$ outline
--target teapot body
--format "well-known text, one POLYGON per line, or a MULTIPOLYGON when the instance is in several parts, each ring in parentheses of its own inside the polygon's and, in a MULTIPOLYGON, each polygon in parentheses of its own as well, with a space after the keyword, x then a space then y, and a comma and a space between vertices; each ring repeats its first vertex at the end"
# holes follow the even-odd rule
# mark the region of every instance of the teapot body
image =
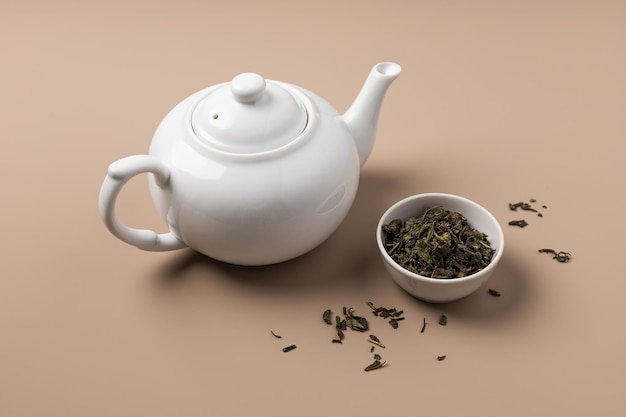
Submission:
POLYGON ((196 105, 213 87, 201 91, 191 96, 172 109, 157 128, 148 153, 169 169, 169 180, 165 186, 158 183, 155 177, 150 177, 150 191, 158 212, 176 237, 190 247, 214 259, 241 265, 258 265, 275 263, 294 258, 311 250, 328 238, 344 220, 354 200, 358 186, 360 165, 358 151, 348 128, 339 114, 323 100, 311 92, 289 84, 289 88, 298 90, 307 101, 310 109, 306 128, 296 139, 287 144, 264 152, 242 153, 230 153, 215 149, 205 143, 194 132, 189 120, 196 105))
POLYGON ((399 64, 383 62, 374 66, 350 108, 342 115, 316 94, 295 85, 265 79, 256 73, 242 73, 225 83, 204 89, 186 98, 168 113, 156 130, 148 154, 127 156, 110 164, 99 194, 99 210, 105 226, 120 240, 147 251, 167 251, 188 247, 220 261, 242 265, 261 265, 282 262, 306 253, 320 244, 338 228, 352 206, 358 187, 360 168, 372 150, 381 103, 386 90, 401 71, 399 64), (148 172, 150 191, 158 212, 170 230, 159 234, 152 230, 131 228, 121 223, 115 214, 116 201, 124 185, 132 178, 148 172))

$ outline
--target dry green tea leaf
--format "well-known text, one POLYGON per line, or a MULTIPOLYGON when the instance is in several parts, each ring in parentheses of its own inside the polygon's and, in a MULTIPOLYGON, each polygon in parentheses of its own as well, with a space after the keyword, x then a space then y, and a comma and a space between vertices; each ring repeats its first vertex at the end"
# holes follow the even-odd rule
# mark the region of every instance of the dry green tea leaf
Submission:
POLYGON ((363 317, 357 316, 352 313, 353 308, 345 308, 343 309, 347 327, 353 330, 364 332, 369 329, 369 324, 367 320, 363 317))
POLYGON ((465 277, 481 270, 488 266, 495 251, 490 245, 487 235, 471 227, 465 217, 459 213, 436 206, 427 209, 423 212, 404 221, 397 219, 381 227, 385 235, 385 248, 390 257, 401 266, 414 273, 427 277, 444 279, 465 277))
POLYGON ((332 325, 332 311, 329 309, 328 309, 324 311, 323 315, 323 319, 326 324, 331 325, 332 325))
POLYGON ((559 262, 564 263, 570 262, 569 261, 572 255, 570 253, 562 251, 558 252, 552 249, 539 249, 538 252, 541 253, 549 253, 554 255, 553 258, 559 262))
POLYGON ((386 362, 382 362, 378 359, 374 359, 376 360, 371 364, 365 368, 365 371, 371 371, 373 370, 383 368, 381 367, 385 366, 386 362))
POLYGON ((523 219, 519 220, 515 220, 509 221, 509 223, 508 224, 512 226, 517 226, 522 228, 527 226, 529 224, 523 219))
POLYGON ((396 308, 376 307, 371 301, 367 302, 369 307, 373 310, 373 315, 383 318, 390 318, 389 323, 394 329, 398 329, 398 321, 404 320, 405 318, 400 316, 404 313, 402 309, 398 311, 396 308))
POLYGON ((488 293, 493 296, 496 297, 500 297, 501 295, 499 291, 490 288, 489 290, 488 288, 488 293))
POLYGON ((370 335, 368 341, 382 348, 386 348, 385 347, 375 335, 370 335))

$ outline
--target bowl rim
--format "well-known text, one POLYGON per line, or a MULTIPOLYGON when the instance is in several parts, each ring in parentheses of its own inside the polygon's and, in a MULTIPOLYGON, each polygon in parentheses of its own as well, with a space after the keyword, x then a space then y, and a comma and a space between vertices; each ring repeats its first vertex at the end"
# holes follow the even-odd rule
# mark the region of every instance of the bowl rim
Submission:
MULTIPOLYGON (((440 285, 450 285, 479 279, 483 276, 490 273, 496 266, 502 256, 504 245, 504 236, 502 228, 497 220, 489 210, 474 201, 462 196, 446 193, 436 193, 432 192, 416 194, 403 198, 392 205, 382 214, 377 225, 376 234, 377 245, 386 263, 391 266, 400 273, 409 278, 430 283, 436 283, 440 285), (427 198, 441 198, 449 200, 454 200, 468 206, 472 206, 485 214, 489 221, 493 223, 500 243, 499 248, 494 248, 495 252, 488 266, 479 271, 464 277, 446 279, 434 278, 417 274, 408 270, 400 265, 392 259, 385 249, 382 240, 382 226, 388 222, 387 217, 389 217, 390 213, 400 207, 418 200, 422 200, 427 198)), ((459 210, 464 216, 466 215, 459 210)))

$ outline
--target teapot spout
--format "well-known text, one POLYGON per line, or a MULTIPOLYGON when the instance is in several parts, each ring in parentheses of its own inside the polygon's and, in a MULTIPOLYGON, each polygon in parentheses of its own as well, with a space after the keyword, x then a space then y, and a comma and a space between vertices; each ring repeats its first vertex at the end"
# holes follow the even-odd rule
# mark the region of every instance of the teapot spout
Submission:
POLYGON ((401 71, 401 66, 395 63, 389 62, 383 62, 375 65, 372 69, 362 88, 357 97, 351 106, 342 117, 349 129, 355 141, 360 159, 361 166, 365 163, 373 148, 381 105, 385 94, 391 83, 397 78, 401 71))

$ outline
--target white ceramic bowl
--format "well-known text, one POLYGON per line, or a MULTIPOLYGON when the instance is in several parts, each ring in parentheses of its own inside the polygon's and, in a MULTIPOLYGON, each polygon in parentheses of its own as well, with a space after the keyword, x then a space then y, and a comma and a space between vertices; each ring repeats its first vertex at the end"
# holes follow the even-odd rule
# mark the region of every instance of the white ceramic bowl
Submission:
POLYGON ((492 214, 476 203, 460 196, 438 193, 426 193, 408 197, 396 203, 385 212, 378 223, 376 234, 376 240, 386 268, 395 282, 406 291, 419 299, 430 302, 450 302, 464 297, 478 290, 488 279, 492 274, 501 258, 504 246, 504 238, 501 226, 492 214), (395 262, 386 251, 383 244, 385 237, 381 227, 395 219, 407 220, 411 216, 418 215, 426 209, 434 206, 440 206, 445 209, 457 212, 466 217, 470 226, 477 230, 486 234, 491 246, 495 252, 489 265, 480 271, 466 277, 449 279, 439 279, 422 276, 409 271, 395 262))

